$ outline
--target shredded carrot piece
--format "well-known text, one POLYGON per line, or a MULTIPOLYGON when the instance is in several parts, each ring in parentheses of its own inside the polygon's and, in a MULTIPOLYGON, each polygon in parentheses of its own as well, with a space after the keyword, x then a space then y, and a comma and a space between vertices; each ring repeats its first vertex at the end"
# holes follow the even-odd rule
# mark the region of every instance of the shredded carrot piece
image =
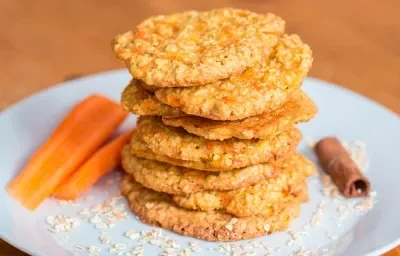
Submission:
POLYGON ((129 140, 131 136, 131 131, 126 133, 122 134, 101 148, 78 169, 69 177, 63 182, 60 185, 53 194, 54 197, 65 200, 75 200, 89 190, 100 178, 119 165, 121 161, 121 151, 123 147, 129 140))
POLYGON ((86 160, 91 155, 97 150, 118 126, 127 116, 127 113, 123 111, 117 103, 105 97, 96 94, 88 97, 79 103, 71 110, 63 121, 56 129, 49 138, 33 155, 30 160, 17 177, 8 184, 7 189, 9 195, 21 203, 26 209, 34 210, 43 201, 54 192, 58 185, 86 160))

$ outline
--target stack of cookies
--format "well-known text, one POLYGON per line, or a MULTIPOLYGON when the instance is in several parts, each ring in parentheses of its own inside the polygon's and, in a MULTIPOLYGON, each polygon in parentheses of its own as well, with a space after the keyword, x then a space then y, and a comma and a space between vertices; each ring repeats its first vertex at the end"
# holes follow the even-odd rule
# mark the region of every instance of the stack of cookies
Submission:
POLYGON ((308 45, 304 44, 298 35, 285 34, 285 21, 271 13, 263 15, 236 9, 218 9, 205 12, 193 11, 149 18, 141 23, 136 29, 117 36, 113 42, 113 49, 119 59, 125 63, 133 78, 122 94, 122 108, 140 116, 130 144, 125 147, 122 153, 123 167, 127 174, 121 185, 122 194, 128 199, 131 209, 143 222, 163 227, 181 234, 213 241, 229 241, 251 238, 282 230, 299 214, 300 204, 308 199, 306 178, 316 172, 313 164, 295 150, 301 139, 301 134, 294 124, 309 121, 317 112, 316 106, 300 87, 312 64, 312 53, 308 45))

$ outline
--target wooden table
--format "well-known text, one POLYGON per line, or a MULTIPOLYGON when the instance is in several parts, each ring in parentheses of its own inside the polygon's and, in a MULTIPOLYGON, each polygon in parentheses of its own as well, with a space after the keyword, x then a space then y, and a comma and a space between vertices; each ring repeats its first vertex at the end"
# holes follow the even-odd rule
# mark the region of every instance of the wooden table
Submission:
MULTIPOLYGON (((115 34, 132 28, 141 20, 151 15, 194 9, 201 10, 229 6, 245 8, 260 12, 273 12, 283 17, 287 22, 287 31, 301 34, 304 41, 310 44, 313 50, 315 59, 313 68, 310 75, 342 85, 379 102, 395 112, 400 114, 400 20, 398 16, 400 1, 396 0, 367 1, 363 0, 345 0, 327 1, 315 0, 289 1, 267 0, 199 0, 194 1, 178 0, 170 1, 158 0, 121 0, 117 1, 87 0, 53 1, 49 0, 31 1, 13 0, 15 1, 0 0, 0 109, 4 109, 11 104, 29 95, 63 80, 68 76, 89 74, 124 67, 115 58, 110 48, 110 41, 115 34)), ((26 255, 0 240, 0 254, 14 256, 26 255)), ((390 256, 400 255, 400 248, 385 255, 390 256)))

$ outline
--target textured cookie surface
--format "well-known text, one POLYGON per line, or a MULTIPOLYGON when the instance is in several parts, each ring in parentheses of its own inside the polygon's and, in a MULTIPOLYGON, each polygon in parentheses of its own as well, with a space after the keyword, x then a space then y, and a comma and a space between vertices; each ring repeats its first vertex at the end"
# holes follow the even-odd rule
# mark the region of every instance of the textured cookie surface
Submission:
POLYGON ((128 144, 122 151, 122 165, 125 171, 133 176, 136 181, 149 188, 160 192, 164 192, 170 194, 190 194, 207 190, 229 190, 247 187, 267 179, 275 177, 281 172, 283 168, 294 168, 305 165, 307 160, 298 153, 292 153, 285 157, 271 163, 261 164, 225 172, 213 172, 201 171, 193 169, 176 166, 154 160, 137 157, 131 153, 131 148, 128 144))
POLYGON ((265 140, 257 139, 245 140, 241 140, 234 138, 222 141, 212 140, 207 140, 201 137, 188 133, 184 129, 167 126, 158 117, 140 116, 137 122, 137 128, 139 136, 154 153, 182 160, 198 162, 206 162, 215 168, 232 169, 240 168, 260 163, 264 163, 283 156, 288 153, 291 149, 297 145, 301 138, 301 134, 294 126, 290 131, 283 132, 272 138, 265 140))
POLYGON ((280 207, 294 196, 299 198, 299 200, 304 201, 308 200, 306 177, 315 174, 316 170, 314 166, 310 161, 303 159, 303 162, 296 163, 298 166, 289 165, 280 172, 277 177, 265 180, 248 187, 235 190, 225 191, 203 191, 188 195, 173 195, 173 201, 184 208, 207 211, 214 210, 223 210, 233 215, 242 217, 256 215, 267 217, 271 215, 276 207, 280 207))
POLYGON ((231 241, 247 239, 266 235, 273 232, 281 231, 287 228, 291 221, 298 216, 300 209, 300 202, 295 197, 283 210, 275 212, 271 217, 267 218, 256 216, 236 218, 229 214, 222 212, 206 212, 189 210, 179 207, 172 202, 170 195, 154 191, 146 188, 134 181, 132 177, 128 175, 123 180, 121 184, 121 192, 127 198, 131 210, 139 217, 142 222, 155 226, 159 226, 183 235, 211 241, 231 241))
POLYGON ((186 116, 186 114, 179 110, 161 102, 155 97, 154 92, 147 90, 140 85, 143 83, 136 79, 132 79, 129 85, 123 90, 121 97, 121 103, 124 110, 131 112, 138 115, 148 115, 163 116, 171 118, 176 117, 186 116))
POLYGON ((176 127, 182 127, 188 132, 210 140, 225 140, 233 137, 241 139, 249 139, 256 138, 265 139, 276 136, 280 132, 288 130, 293 127, 294 123, 306 122, 312 119, 318 111, 316 106, 312 100, 301 90, 297 90, 290 94, 288 99, 281 108, 274 111, 265 113, 237 121, 219 121, 193 116, 188 116, 176 118, 171 118, 163 117, 164 124, 176 127))
POLYGON ((276 46, 270 59, 259 63, 240 74, 202 86, 191 87, 187 88, 166 88, 158 90, 155 93, 158 99, 167 104, 179 109, 188 114, 215 120, 237 120, 264 113, 278 108, 287 100, 288 94, 299 87, 310 69, 312 64, 312 55, 310 47, 302 42, 300 38, 296 35, 284 35, 276 46))
POLYGON ((134 77, 143 80, 148 84, 162 87, 185 86, 192 86, 204 84, 229 77, 233 74, 241 73, 245 68, 253 66, 271 53, 272 49, 277 43, 280 36, 284 32, 285 22, 280 18, 272 14, 262 15, 239 9, 216 9, 206 12, 200 12, 192 11, 151 17, 139 24, 135 32, 129 31, 123 34, 116 36, 113 42, 113 49, 117 57, 124 62, 134 77))
POLYGON ((168 163, 172 165, 180 166, 193 169, 202 170, 213 172, 230 171, 236 168, 219 167, 215 167, 208 161, 192 161, 182 160, 174 158, 169 157, 164 155, 156 154, 150 149, 146 145, 140 138, 138 134, 134 133, 131 140, 131 153, 141 158, 152 160, 156 160, 162 162, 168 163))

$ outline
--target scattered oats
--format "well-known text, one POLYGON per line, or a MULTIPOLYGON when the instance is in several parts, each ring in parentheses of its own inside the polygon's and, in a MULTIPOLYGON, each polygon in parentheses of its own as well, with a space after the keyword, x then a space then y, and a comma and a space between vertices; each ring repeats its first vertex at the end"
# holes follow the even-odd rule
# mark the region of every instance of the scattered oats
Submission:
POLYGON ((116 255, 119 256, 123 255, 123 252, 119 251, 121 252, 117 252, 116 255))
POLYGON ((296 232, 292 230, 288 230, 289 235, 291 236, 293 240, 297 241, 301 239, 301 237, 299 236, 304 235, 309 234, 306 232, 296 232))
POLYGON ((200 252, 201 250, 199 246, 192 246, 190 249, 195 252, 200 252))
POLYGON ((236 250, 236 245, 232 244, 223 244, 214 249, 216 251, 221 253, 228 254, 236 250))
POLYGON ((138 238, 140 236, 139 233, 132 230, 125 232, 124 236, 132 240, 134 240, 138 238))
POLYGON ((286 245, 291 247, 292 245, 293 247, 294 240, 288 240, 286 243, 286 245))
POLYGON ((107 250, 110 252, 115 252, 118 250, 116 248, 112 247, 107 250))
POLYGON ((91 213, 90 214, 90 209, 88 208, 84 208, 78 212, 79 215, 85 217, 89 216, 91 213))
POLYGON ((177 254, 179 256, 191 256, 191 252, 190 249, 186 248, 184 249, 177 254))
POLYGON ((144 249, 143 245, 138 245, 140 246, 137 246, 130 250, 130 253, 137 256, 142 255, 144 251, 144 249))
POLYGON ((118 219, 117 218, 115 215, 111 214, 108 214, 110 215, 107 220, 108 222, 109 223, 118 219))
POLYGON ((180 245, 178 243, 174 242, 171 246, 172 246, 172 248, 176 249, 180 248, 180 245))
POLYGON ((79 245, 75 245, 74 247, 80 250, 86 250, 86 247, 79 245))
POLYGON ((218 247, 214 250, 217 252, 224 252, 223 249, 224 248, 218 247))
POLYGON ((337 240, 338 236, 333 236, 330 232, 326 232, 326 235, 329 239, 333 240, 337 240))
POLYGON ((195 252, 200 252, 201 250, 198 244, 196 243, 198 242, 192 241, 190 243, 189 241, 190 249, 195 252))
POLYGON ((264 226, 264 230, 267 232, 271 231, 270 230, 270 224, 265 224, 264 226))
POLYGON ((161 252, 160 256, 176 256, 176 251, 175 253, 174 249, 170 248, 167 248, 167 249, 162 252, 161 252))
POLYGON ((46 217, 45 222, 51 227, 47 229, 54 233, 64 232, 68 232, 71 231, 76 228, 79 224, 79 220, 74 218, 63 215, 57 215, 55 216, 50 216, 46 217))
POLYGON ((100 240, 102 244, 109 244, 111 242, 111 238, 110 236, 106 234, 102 234, 99 238, 99 240, 100 240))
POLYGON ((314 250, 316 251, 308 250, 305 251, 303 247, 301 247, 301 248, 291 253, 290 256, 319 256, 320 254, 318 253, 318 249, 314 250))
POLYGON ((100 223, 98 223, 94 226, 98 229, 104 229, 108 227, 106 223, 102 222, 100 223))
POLYGON ((114 223, 109 223, 108 226, 110 228, 112 228, 116 226, 116 224, 114 223))
POLYGON ((94 216, 89 219, 89 222, 93 224, 97 224, 102 222, 102 219, 97 215, 94 216))
POLYGON ((267 251, 271 251, 272 249, 270 246, 266 245, 264 245, 264 247, 267 251))
POLYGON ((113 246, 118 250, 124 250, 126 247, 126 245, 122 243, 117 243, 113 246))
POLYGON ((266 256, 272 256, 272 254, 271 253, 267 253, 267 254, 264 255, 266 256))
POLYGON ((310 222, 311 226, 316 227, 320 227, 322 224, 322 217, 321 213, 317 211, 317 212, 314 213, 311 218, 310 222))
POLYGON ((150 239, 150 244, 159 246, 160 245, 162 244, 162 241, 157 239, 152 239, 151 241, 150 239))
POLYGON ((374 206, 374 201, 372 197, 368 196, 368 197, 362 200, 359 204, 355 206, 355 210, 358 211, 366 211, 371 210, 374 206))
POLYGON ((279 248, 278 246, 275 250, 278 252, 282 251, 281 250, 280 246, 279 248))
POLYGON ((323 200, 319 203, 318 208, 318 209, 323 210, 324 210, 328 207, 327 206, 324 200, 323 200))
POLYGON ((101 212, 100 211, 102 207, 102 205, 100 204, 96 204, 98 205, 93 206, 90 208, 90 212, 95 213, 101 212))
POLYGON ((87 251, 93 254, 96 254, 100 252, 101 250, 101 248, 100 247, 91 245, 91 246, 88 247, 87 251))

